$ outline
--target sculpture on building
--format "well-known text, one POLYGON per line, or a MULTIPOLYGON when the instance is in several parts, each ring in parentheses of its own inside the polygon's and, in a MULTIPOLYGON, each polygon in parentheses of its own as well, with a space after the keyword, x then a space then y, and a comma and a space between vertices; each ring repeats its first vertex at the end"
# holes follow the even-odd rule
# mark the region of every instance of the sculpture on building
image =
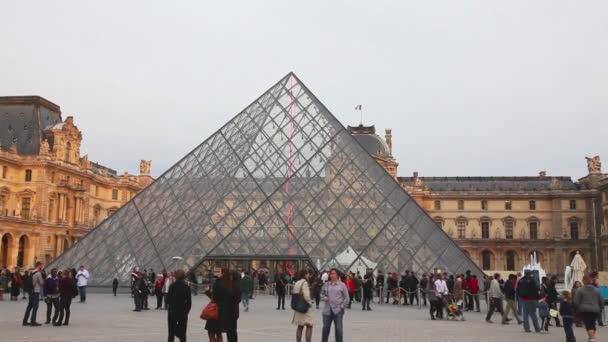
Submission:
POLYGON ((47 139, 44 139, 41 144, 40 147, 40 154, 43 155, 48 155, 50 152, 50 147, 47 139))
POLYGON ((144 175, 148 175, 150 174, 151 166, 151 160, 141 160, 140 163, 140 174, 144 175))
POLYGON ((585 157, 587 161, 588 172, 591 173, 601 173, 601 161, 599 156, 595 156, 591 158, 585 157))

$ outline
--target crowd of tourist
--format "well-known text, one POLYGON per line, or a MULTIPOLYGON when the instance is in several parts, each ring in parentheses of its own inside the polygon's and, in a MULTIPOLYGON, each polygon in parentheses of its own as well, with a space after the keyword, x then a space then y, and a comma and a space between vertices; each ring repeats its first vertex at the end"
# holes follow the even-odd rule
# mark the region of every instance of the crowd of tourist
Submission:
POLYGON ((83 265, 77 270, 73 268, 68 268, 61 270, 54 268, 47 272, 42 268, 42 262, 37 262, 35 268, 26 270, 22 274, 18 268, 14 269, 12 273, 2 269, 0 281, 2 288, 0 292, 0 300, 3 300, 3 292, 10 287, 10 299, 15 301, 19 299, 20 293, 28 302, 22 322, 23 326, 37 327, 43 325, 37 321, 37 313, 41 300, 46 304, 46 317, 45 324, 56 326, 69 326, 72 300, 80 293, 80 303, 86 302, 86 289, 90 275, 83 265))
MULTIPOLYGON (((501 324, 508 324, 514 320, 527 332, 548 332, 550 326, 563 327, 567 342, 575 341, 573 327, 585 327, 590 342, 595 341, 597 325, 603 325, 602 316, 604 301, 599 290, 599 277, 597 271, 587 274, 571 288, 558 292, 556 277, 537 279, 531 271, 509 275, 505 281, 497 274, 480 278, 468 271, 463 274, 430 273, 417 276, 415 272, 407 271, 402 275, 392 271, 385 275, 380 271, 363 275, 353 272, 343 273, 335 269, 319 272, 301 270, 292 276, 288 273, 277 273, 271 283, 266 272, 233 271, 223 268, 209 277, 213 278, 205 292, 217 308, 217 317, 206 318, 205 328, 210 342, 223 341, 223 333, 229 342, 237 341, 237 326, 241 302, 245 313, 250 310, 249 302, 256 290, 268 291, 277 297, 277 310, 285 310, 286 296, 291 293, 292 322, 296 327, 296 341, 311 341, 314 321, 311 311, 294 304, 298 300, 307 308, 317 307, 322 303, 322 342, 327 341, 333 324, 336 342, 343 341, 343 319, 345 310, 352 308, 353 303, 361 303, 362 310, 370 311, 375 296, 379 304, 428 306, 431 320, 442 319, 464 320, 464 313, 468 311, 480 312, 480 298, 487 303, 485 321, 492 324, 495 315, 499 313, 501 324)), ((16 268, 11 271, 4 269, 0 270, 0 301, 6 293, 14 301, 27 298, 28 302, 22 325, 36 327, 42 325, 36 320, 40 300, 46 304, 46 324, 57 326, 69 325, 71 301, 79 295, 81 304, 86 302, 86 292, 90 275, 83 265, 77 270, 72 268, 44 270, 39 261, 35 268, 22 271, 16 268)), ((191 296, 198 293, 198 280, 193 273, 180 270, 174 272, 147 270, 140 271, 136 266, 131 273, 131 293, 134 303, 134 311, 148 310, 148 296, 156 297, 156 310, 167 310, 169 342, 177 337, 182 341, 186 340, 188 314, 192 305, 191 296)), ((114 278, 113 293, 116 297, 119 280, 114 278)))

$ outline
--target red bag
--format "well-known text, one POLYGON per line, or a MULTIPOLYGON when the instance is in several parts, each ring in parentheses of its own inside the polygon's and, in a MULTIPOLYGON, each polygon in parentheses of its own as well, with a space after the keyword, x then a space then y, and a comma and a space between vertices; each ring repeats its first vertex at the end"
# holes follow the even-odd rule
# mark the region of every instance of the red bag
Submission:
POLYGON ((206 320, 218 320, 219 318, 219 309, 216 302, 212 300, 207 305, 203 310, 200 316, 201 319, 206 320))

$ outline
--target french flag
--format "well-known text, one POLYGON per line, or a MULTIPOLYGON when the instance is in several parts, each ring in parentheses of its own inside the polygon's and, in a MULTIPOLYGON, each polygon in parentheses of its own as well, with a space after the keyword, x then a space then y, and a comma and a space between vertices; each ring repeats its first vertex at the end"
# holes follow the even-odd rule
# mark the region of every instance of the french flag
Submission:
POLYGON ((356 106, 355 105, 354 109, 357 110, 361 111, 362 109, 362 105, 360 104, 356 106))

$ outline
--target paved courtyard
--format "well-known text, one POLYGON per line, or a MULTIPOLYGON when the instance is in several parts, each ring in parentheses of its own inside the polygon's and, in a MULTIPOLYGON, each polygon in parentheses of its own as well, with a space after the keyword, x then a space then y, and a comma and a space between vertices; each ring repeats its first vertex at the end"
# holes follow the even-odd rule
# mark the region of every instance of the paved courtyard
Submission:
MULTIPOLYGON (((27 301, 12 302, 6 301, 0 303, 0 341, 6 342, 17 341, 166 341, 166 311, 153 310, 156 299, 150 298, 151 310, 138 313, 132 311, 132 300, 128 294, 120 294, 116 298, 110 294, 94 293, 89 295, 86 304, 73 303, 72 308, 72 318, 68 327, 55 327, 47 325, 35 328, 21 326, 21 320, 27 301)), ((438 321, 430 321, 426 310, 414 308, 373 305, 373 312, 363 312, 357 304, 345 316, 345 341, 436 341, 445 342, 456 341, 460 342, 485 341, 565 341, 562 328, 551 327, 550 334, 532 334, 523 332, 521 326, 514 325, 486 324, 482 313, 467 313, 466 322, 438 321)), ((285 342, 295 340, 295 327, 291 326, 292 311, 288 309, 284 311, 276 311, 274 297, 268 296, 259 296, 252 304, 251 312, 242 312, 238 324, 239 341, 285 342)), ((193 297, 193 308, 189 318, 188 341, 207 341, 204 322, 197 317, 208 300, 203 295, 193 297)), ((321 323, 320 310, 315 310, 316 320, 313 341, 320 341, 321 323)), ((46 306, 42 301, 38 314, 38 322, 44 322, 46 306)), ((575 328, 578 341, 586 341, 585 334, 582 328, 575 328)), ((608 340, 608 329, 601 328, 598 341, 608 340)), ((495 321, 499 320, 497 315, 495 321)))

